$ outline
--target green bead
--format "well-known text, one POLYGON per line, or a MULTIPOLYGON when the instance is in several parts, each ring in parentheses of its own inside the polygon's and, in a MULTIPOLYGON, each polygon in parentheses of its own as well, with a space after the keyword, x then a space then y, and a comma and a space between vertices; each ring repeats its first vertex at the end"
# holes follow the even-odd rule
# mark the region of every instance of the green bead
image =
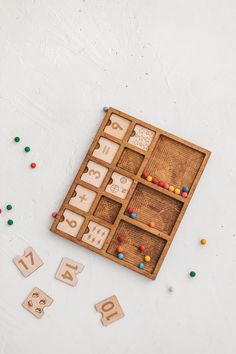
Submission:
POLYGON ((191 270, 190 275, 191 277, 195 277, 196 276, 196 272, 192 271, 191 270))
POLYGON ((15 142, 19 142, 20 141, 20 137, 16 137, 14 138, 15 142))
POLYGON ((12 209, 12 205, 9 204, 6 206, 7 210, 11 210, 12 209))
POLYGON ((11 219, 10 219, 7 221, 8 225, 12 225, 13 224, 13 220, 11 219))
POLYGON ((29 152, 30 151, 30 147, 26 146, 25 148, 25 152, 29 152))

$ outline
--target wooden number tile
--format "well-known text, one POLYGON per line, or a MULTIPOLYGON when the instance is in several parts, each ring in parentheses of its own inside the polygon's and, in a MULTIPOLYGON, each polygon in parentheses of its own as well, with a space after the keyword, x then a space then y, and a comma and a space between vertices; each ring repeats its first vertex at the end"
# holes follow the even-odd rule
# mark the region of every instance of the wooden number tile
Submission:
POLYGON ((83 174, 82 173, 81 180, 82 180, 96 187, 100 187, 107 173, 108 169, 105 167, 92 161, 89 161, 87 165, 83 174))
POLYGON ((130 124, 130 121, 119 116, 115 114, 112 114, 109 120, 107 125, 104 130, 104 132, 109 134, 119 139, 123 139, 127 131, 130 124))
POLYGON ((143 150, 147 151, 155 135, 155 133, 151 130, 143 127, 143 126, 136 124, 132 134, 128 141, 128 143, 137 147, 143 150))
POLYGON ((109 182, 106 188, 106 191, 122 199, 125 199, 130 188, 132 184, 132 179, 129 178, 115 172, 114 172, 111 177, 109 182))
POLYGON ((32 314, 38 318, 41 318, 44 314, 44 308, 49 306, 53 303, 53 299, 50 297, 45 293, 43 291, 36 287, 31 292, 23 303, 22 306, 32 314))
POLYGON ((102 316, 101 321, 104 326, 106 326, 118 320, 123 317, 124 317, 124 313, 118 301, 117 297, 114 295, 102 301, 95 305, 96 310, 102 314, 102 316))
POLYGON ((69 204, 78 208, 86 212, 88 212, 90 209, 95 199, 97 193, 82 186, 78 185, 77 186, 69 202, 69 204))
POLYGON ((101 137, 99 140, 95 149, 93 152, 92 156, 94 156, 100 159, 109 163, 111 163, 113 160, 119 148, 119 144, 105 138, 101 137))
POLYGON ((78 282, 77 275, 83 271, 84 267, 82 264, 78 263, 77 262, 65 257, 63 257, 56 274, 55 276, 56 278, 57 279, 66 283, 72 286, 76 286, 77 282, 78 282))
POLYGON ((57 229, 66 233, 70 235, 71 236, 76 237, 82 225, 85 218, 82 216, 71 211, 67 209, 66 208, 61 218, 60 217, 60 221, 57 226, 57 229))
POLYGON ((91 245, 98 249, 101 249, 103 246, 108 235, 110 231, 111 230, 99 224, 92 221, 90 221, 84 234, 82 238, 82 241, 91 245))
POLYGON ((13 261, 24 277, 28 277, 31 274, 41 266, 43 265, 43 261, 40 258, 36 252, 32 247, 28 247, 28 248, 24 250, 24 255, 22 256, 17 256, 13 258, 13 261))

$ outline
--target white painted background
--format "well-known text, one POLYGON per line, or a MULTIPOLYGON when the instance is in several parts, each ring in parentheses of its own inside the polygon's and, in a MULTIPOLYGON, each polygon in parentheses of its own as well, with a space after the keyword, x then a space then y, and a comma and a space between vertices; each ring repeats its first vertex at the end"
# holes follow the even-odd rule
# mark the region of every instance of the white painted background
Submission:
POLYGON ((128 0, 21 0, 0 0, 0 207, 4 209, 6 203, 13 203, 12 213, 4 211, 0 217, 0 354, 40 354, 44 353, 79 354, 232 354, 236 352, 235 335, 236 305, 236 230, 235 226, 236 182, 236 92, 236 4, 234 0, 128 0), (110 105, 207 148, 214 152, 211 158, 157 279, 153 282, 50 233, 51 214, 61 203, 103 117, 103 105, 110 105), (21 303, 34 286, 39 286, 56 300, 40 321, 36 319, 21 307, 21 303), (100 316, 94 309, 94 303, 116 293, 126 314, 125 318, 106 328, 101 325, 100 316), (80 277, 78 287, 72 288, 54 279, 54 274, 63 255, 84 263, 85 269, 80 277), (16 254, 21 254, 28 245, 33 246, 44 260, 45 265, 27 279, 23 278, 11 261, 16 254), (199 240, 203 235, 209 240, 206 247, 199 246, 199 240), (15 222, 12 228, 5 224, 9 214, 15 222), (190 270, 198 272, 195 280, 187 277, 190 270), (38 168, 32 171, 28 166, 31 161, 37 162, 38 168), (11 140, 18 134, 22 143, 16 144, 11 140), (32 149, 28 155, 22 150, 28 144, 32 149), (170 285, 176 289, 173 294, 167 293, 170 285))

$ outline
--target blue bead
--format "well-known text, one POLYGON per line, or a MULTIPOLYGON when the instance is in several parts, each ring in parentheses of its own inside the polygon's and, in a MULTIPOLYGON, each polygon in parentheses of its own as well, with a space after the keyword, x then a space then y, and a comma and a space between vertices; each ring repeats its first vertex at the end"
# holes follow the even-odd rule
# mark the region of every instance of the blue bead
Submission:
POLYGON ((138 268, 143 269, 145 268, 143 267, 145 267, 143 263, 139 263, 141 264, 138 264, 138 268))
POLYGON ((124 258, 124 254, 123 253, 119 253, 118 252, 117 257, 122 260, 124 258))
POLYGON ((188 193, 189 191, 189 187, 185 186, 182 188, 182 192, 184 192, 188 193))
POLYGON ((137 215, 134 211, 133 214, 132 212, 129 216, 133 219, 135 219, 137 215))

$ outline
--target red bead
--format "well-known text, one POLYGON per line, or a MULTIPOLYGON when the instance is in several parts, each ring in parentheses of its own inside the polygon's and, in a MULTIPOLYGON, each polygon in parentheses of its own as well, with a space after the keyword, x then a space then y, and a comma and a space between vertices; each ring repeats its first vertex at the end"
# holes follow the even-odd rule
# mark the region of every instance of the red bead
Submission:
POLYGON ((30 166, 31 166, 32 169, 36 168, 36 163, 32 162, 30 166))
POLYGON ((139 249, 140 249, 141 252, 144 252, 145 250, 145 246, 144 245, 140 245, 139 249))
POLYGON ((56 218, 57 216, 57 212, 55 211, 53 212, 52 212, 51 216, 52 214, 52 217, 56 218))
POLYGON ((163 188, 164 188, 165 182, 161 181, 159 181, 158 185, 163 188))
POLYGON ((142 175, 145 179, 146 178, 149 176, 149 173, 145 171, 144 171, 142 175))
POLYGON ((134 212, 134 209, 130 207, 127 209, 128 214, 130 214, 134 212))
POLYGON ((123 242, 125 240, 125 236, 123 235, 119 235, 117 238, 117 239, 119 242, 123 242))
POLYGON ((0 209, 0 215, 2 213, 2 209, 0 209))
POLYGON ((153 177, 152 181, 154 184, 158 184, 159 181, 158 181, 157 177, 153 177))
POLYGON ((164 188, 167 189, 169 189, 169 184, 165 182, 164 184, 164 188))

